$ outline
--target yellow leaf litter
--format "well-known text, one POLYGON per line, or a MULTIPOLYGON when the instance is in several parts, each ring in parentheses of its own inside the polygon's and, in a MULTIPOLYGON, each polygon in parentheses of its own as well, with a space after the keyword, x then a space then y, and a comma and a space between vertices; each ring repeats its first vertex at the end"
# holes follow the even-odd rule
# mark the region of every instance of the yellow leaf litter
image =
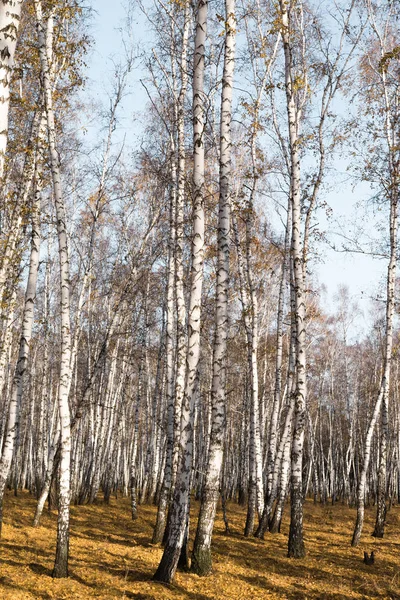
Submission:
MULTIPOLYGON (((323 506, 306 501, 304 522, 307 557, 299 560, 287 559, 288 506, 280 534, 266 534, 264 541, 242 536, 246 514, 245 508, 229 503, 228 512, 232 534, 225 536, 221 512, 217 516, 213 541, 213 574, 205 578, 179 571, 173 584, 165 586, 151 580, 162 554, 162 548, 150 544, 156 513, 154 506, 139 506, 139 519, 131 521, 129 500, 125 498, 112 499, 109 506, 100 502, 94 505, 71 507, 70 576, 63 580, 52 580, 51 573, 54 559, 57 515, 45 510, 40 528, 31 527, 36 500, 26 492, 16 497, 9 493, 5 499, 4 520, 0 559, 0 599, 103 599, 170 600, 187 599, 192 600, 325 599, 345 600, 381 598, 400 600, 400 507, 394 506, 388 514, 387 534, 381 541, 371 537, 374 519, 374 508, 367 509, 363 536, 359 548, 349 547, 356 511, 340 504, 323 506), (363 550, 375 550, 375 565, 363 565, 363 550)), ((191 522, 194 529, 198 506, 194 503, 191 522)))

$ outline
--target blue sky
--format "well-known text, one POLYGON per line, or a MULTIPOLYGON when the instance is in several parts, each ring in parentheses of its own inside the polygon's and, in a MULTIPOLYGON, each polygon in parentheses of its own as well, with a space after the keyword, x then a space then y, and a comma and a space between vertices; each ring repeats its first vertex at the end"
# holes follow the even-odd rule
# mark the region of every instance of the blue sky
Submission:
MULTIPOLYGON (((376 296, 380 283, 386 271, 386 261, 359 254, 336 252, 323 243, 319 248, 323 260, 312 267, 320 282, 326 286, 328 291, 327 298, 328 306, 333 306, 332 299, 340 283, 348 286, 351 294, 359 304, 364 316, 358 318, 357 325, 362 328, 370 322, 370 297, 376 296)), ((89 66, 89 89, 97 100, 103 94, 105 102, 112 87, 113 71, 113 61, 118 62, 124 55, 120 29, 123 25, 125 10, 122 1, 96 0, 92 26, 92 34, 95 40, 95 46, 88 60, 89 66)), ((326 231, 330 240, 339 248, 345 239, 336 234, 340 232, 350 237, 356 235, 357 222, 364 218, 363 227, 367 237, 380 237, 375 232, 375 216, 371 210, 365 218, 363 209, 356 209, 357 204, 360 200, 360 194, 365 197, 369 195, 369 189, 364 185, 353 190, 351 184, 337 183, 333 180, 327 200, 332 210, 332 217, 327 221, 321 210, 319 214, 322 229, 326 231)), ((120 129, 130 140, 133 147, 141 135, 141 121, 139 112, 145 106, 146 94, 140 82, 140 72, 138 68, 131 77, 128 93, 123 105, 120 118, 120 129)), ((146 41, 146 24, 145 19, 137 10, 134 21, 134 42, 140 46, 146 41)))

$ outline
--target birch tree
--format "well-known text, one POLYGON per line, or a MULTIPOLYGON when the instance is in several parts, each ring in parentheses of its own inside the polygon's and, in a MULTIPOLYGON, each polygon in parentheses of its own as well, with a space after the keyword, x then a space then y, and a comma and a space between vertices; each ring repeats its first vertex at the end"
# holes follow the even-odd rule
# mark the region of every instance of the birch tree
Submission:
POLYGON ((306 391, 305 299, 303 269, 303 260, 301 248, 301 197, 299 139, 300 115, 296 99, 296 91, 294 85, 295 74, 292 59, 293 13, 297 8, 292 1, 288 5, 280 0, 280 14, 285 66, 285 85, 287 104, 290 158, 290 194, 292 207, 291 256, 293 263, 293 284, 295 300, 296 366, 295 418, 291 461, 291 515, 288 550, 288 557, 302 558, 305 554, 303 534, 303 502, 302 479, 306 391))
POLYGON ((191 266, 191 281, 188 320, 188 338, 186 386, 182 414, 180 448, 180 460, 174 496, 170 510, 168 535, 162 559, 154 576, 155 581, 169 582, 174 578, 187 529, 193 453, 193 434, 194 404, 199 389, 198 368, 200 353, 200 335, 203 276, 205 219, 204 214, 204 129, 205 117, 204 94, 204 66, 208 3, 203 0, 199 0, 197 7, 193 79, 193 194, 191 266))
MULTIPOLYGON (((397 123, 399 116, 399 92, 395 62, 398 69, 398 55, 390 26, 395 10, 393 1, 382 9, 382 21, 374 4, 367 0, 366 5, 371 29, 377 44, 377 52, 374 47, 364 58, 364 75, 372 78, 368 101, 373 103, 383 117, 382 123, 385 163, 385 171, 378 176, 386 198, 390 206, 389 223, 389 258, 386 283, 386 308, 382 376, 379 391, 365 437, 363 461, 358 483, 357 496, 357 516, 351 546, 357 546, 360 540, 364 518, 365 489, 368 469, 370 464, 372 439, 379 413, 381 413, 380 453, 378 475, 378 499, 376 520, 374 532, 375 537, 383 537, 386 517, 387 452, 388 438, 388 408, 393 342, 393 322, 395 303, 395 288, 397 256, 398 203, 399 189, 399 148, 397 123)), ((367 169, 373 178, 377 175, 371 162, 367 169)), ((376 150, 382 151, 382 147, 378 144, 376 150)))
POLYGON ((8 136, 9 107, 10 103, 10 87, 12 71, 15 65, 14 59, 17 43, 19 26, 21 18, 21 10, 25 0, 3 0, 0 6, 0 111, 0 179, 3 179, 8 136))
POLYGON ((19 346, 19 352, 12 384, 7 427, 3 447, 0 464, 0 535, 2 523, 4 492, 11 465, 15 441, 19 425, 24 378, 30 351, 30 344, 32 333, 37 282, 39 265, 40 235, 41 167, 42 158, 40 149, 43 145, 43 119, 41 119, 36 144, 35 156, 34 161, 36 165, 35 170, 35 188, 34 199, 30 208, 31 214, 31 245, 29 265, 29 271, 26 289, 22 320, 22 325, 19 346))
POLYGON ((207 575, 211 569, 211 540, 215 517, 216 508, 219 496, 225 429, 226 375, 226 351, 228 324, 228 294, 229 272, 230 232, 231 181, 232 174, 231 155, 231 130, 233 79, 235 59, 236 25, 234 0, 225 0, 225 32, 224 59, 221 98, 219 195, 217 279, 216 290, 215 334, 213 352, 213 370, 211 394, 212 412, 211 438, 208 453, 208 461, 192 558, 192 570, 200 575, 207 575))
POLYGON ((166 400, 167 426, 164 473, 157 514, 157 518, 152 540, 154 544, 162 541, 165 529, 167 514, 167 510, 172 484, 172 471, 174 436, 174 386, 175 376, 174 353, 174 291, 175 269, 174 255, 175 241, 176 178, 174 144, 171 142, 171 177, 169 207, 169 228, 167 274, 166 307, 166 340, 165 344, 166 362, 166 400))
POLYGON ((53 62, 53 31, 54 7, 44 18, 41 0, 35 0, 42 82, 44 94, 51 170, 56 213, 59 250, 59 267, 61 326, 61 356, 60 373, 58 389, 58 407, 60 422, 60 442, 59 503, 58 512, 57 545, 55 563, 53 573, 54 577, 68 577, 69 531, 70 475, 71 440, 70 425, 70 412, 68 399, 71 383, 71 327, 70 304, 70 276, 68 242, 66 226, 66 214, 61 181, 60 158, 58 153, 51 80, 51 71, 53 62))

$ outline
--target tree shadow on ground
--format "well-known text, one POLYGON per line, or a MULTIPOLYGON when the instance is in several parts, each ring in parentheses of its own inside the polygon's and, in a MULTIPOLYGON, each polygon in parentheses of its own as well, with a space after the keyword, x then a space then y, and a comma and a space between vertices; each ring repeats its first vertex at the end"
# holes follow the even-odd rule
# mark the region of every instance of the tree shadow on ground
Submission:
MULTIPOLYGON (((72 533, 73 537, 95 541, 102 543, 104 542, 106 543, 129 547, 130 548, 138 545, 137 537, 130 533, 125 533, 125 535, 118 536, 118 534, 113 534, 98 532, 91 530, 84 530, 81 532, 73 531, 72 533)), ((140 543, 141 547, 145 544, 140 543)))
POLYGON ((52 575, 52 569, 48 568, 41 564, 37 563, 31 563, 28 565, 31 570, 32 571, 38 575, 43 575, 51 577, 52 575))
POLYGON ((145 594, 133 592, 125 591, 124 596, 129 599, 136 600, 156 600, 154 596, 152 595, 145 594))
POLYGON ((13 544, 6 542, 1 542, 2 552, 4 556, 4 550, 8 550, 12 552, 17 556, 22 552, 28 552, 37 556, 45 557, 45 558, 49 557, 54 558, 54 552, 48 552, 40 548, 34 547, 35 546, 13 544))
MULTIPOLYGON (((17 598, 23 598, 27 597, 26 594, 27 590, 26 586, 16 585, 9 577, 5 576, 6 577, 0 577, 0 597, 2 597, 1 591, 12 591, 13 595, 17 598)), ((46 592, 42 592, 39 597, 43 600, 50 600, 54 597, 46 592)))
MULTIPOLYGON (((286 600, 354 600, 354 595, 348 595, 342 592, 332 593, 333 592, 325 593, 321 589, 313 590, 308 586, 299 584, 293 584, 298 589, 290 590, 286 587, 275 584, 272 583, 265 578, 259 577, 241 576, 240 579, 255 587, 257 587, 265 591, 266 596, 271 593, 278 594, 286 600)), ((376 595, 368 595, 364 598, 376 598, 376 595)))
MULTIPOLYGON (((192 592, 181 586, 175 583, 171 584, 157 583, 157 587, 159 585, 160 589, 164 588, 170 591, 178 593, 182 595, 185 599, 194 600, 210 600, 213 598, 209 595, 205 595, 201 593, 197 592, 192 592)), ((237 600, 232 598, 231 600, 237 600)))

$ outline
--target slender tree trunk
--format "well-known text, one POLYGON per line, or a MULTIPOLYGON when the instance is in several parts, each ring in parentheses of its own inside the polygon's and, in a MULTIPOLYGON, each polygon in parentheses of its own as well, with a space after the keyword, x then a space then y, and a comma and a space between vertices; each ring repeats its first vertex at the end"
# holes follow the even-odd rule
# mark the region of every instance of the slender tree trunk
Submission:
MULTIPOLYGON (((248 510, 244 535, 249 537, 253 532, 256 508, 259 512, 263 505, 262 459, 261 449, 259 407, 258 386, 257 351, 258 349, 257 302, 251 270, 250 250, 251 230, 251 215, 246 214, 246 266, 244 263, 236 218, 232 214, 232 224, 237 252, 240 292, 246 335, 247 355, 247 365, 251 387, 251 392, 247 406, 250 424, 249 457, 249 475, 248 510)), ((246 213, 250 213, 254 210, 251 203, 246 209, 246 213)))
POLYGON ((203 278, 204 244, 204 133, 205 112, 204 105, 204 61, 207 15, 207 2, 200 0, 197 7, 193 81, 193 127, 194 131, 193 176, 194 200, 192 222, 192 252, 191 285, 188 321, 187 379, 182 416, 181 439, 181 453, 177 481, 169 516, 169 529, 163 556, 154 577, 155 581, 171 582, 174 577, 183 545, 187 526, 193 450, 193 418, 195 400, 198 389, 198 366, 200 354, 200 334, 201 302, 203 278))
POLYGON ((176 359, 175 395, 174 404, 174 441, 172 475, 172 489, 174 486, 179 458, 181 419, 182 405, 185 389, 186 357, 187 348, 186 329, 186 311, 184 287, 184 266, 183 261, 185 185, 186 174, 185 169, 186 163, 185 140, 185 104, 188 80, 188 71, 187 62, 189 27, 191 22, 189 15, 189 4, 185 4, 184 13, 181 60, 180 59, 181 82, 180 92, 176 102, 177 134, 178 141, 177 148, 178 158, 177 181, 176 208, 175 217, 176 221, 175 232, 175 275, 176 297, 176 314, 177 336, 176 359))
POLYGON ((37 182, 35 197, 31 210, 32 214, 31 219, 32 226, 31 239, 31 247, 28 278, 26 290, 18 357, 13 379, 7 429, 0 464, 0 534, 1 534, 4 492, 11 464, 16 436, 19 426, 24 378, 29 357, 33 323, 39 263, 40 237, 40 189, 39 182, 37 182))
POLYGON ((218 231, 218 252, 216 294, 215 334, 213 353, 213 375, 211 395, 212 399, 212 425, 205 484, 204 485, 192 559, 192 570, 200 575, 207 575, 211 570, 212 565, 211 554, 211 540, 220 488, 220 478, 222 465, 225 427, 226 375, 226 346, 228 326, 228 289, 229 279, 231 179, 231 133, 233 77, 235 56, 235 41, 236 33, 235 4, 234 0, 226 0, 225 5, 226 26, 224 64, 222 83, 220 141, 220 185, 218 231))
POLYGON ((291 515, 288 545, 288 557, 300 558, 305 555, 305 549, 303 535, 303 487, 302 476, 304 436, 306 416, 305 410, 306 394, 305 317, 305 304, 303 258, 301 246, 301 213, 299 135, 300 114, 296 105, 295 90, 293 82, 294 75, 291 44, 292 24, 286 3, 280 0, 285 67, 285 88, 286 92, 290 155, 290 192, 292 207, 291 257, 293 262, 293 275, 292 284, 294 288, 295 304, 296 356, 296 387, 295 416, 291 460, 291 515))
MULTIPOLYGON (((252 453, 253 459, 250 468, 254 481, 254 485, 255 504, 258 516, 260 519, 264 508, 264 500, 261 443, 260 420, 259 390, 257 356, 258 356, 258 306, 251 265, 251 250, 250 246, 252 237, 252 232, 253 228, 251 224, 253 220, 252 215, 254 208, 250 204, 247 210, 246 225, 246 252, 247 274, 249 289, 249 297, 251 301, 250 308, 250 323, 251 333, 248 351, 249 355, 248 360, 249 360, 251 388, 250 415, 250 441, 252 448, 252 453)), ((254 532, 252 527, 250 532, 249 530, 249 535, 254 532)))
POLYGON ((0 4, 0 179, 3 179, 5 159, 8 137, 8 121, 10 98, 10 85, 11 77, 14 65, 14 59, 23 0, 3 0, 0 4))
POLYGON ((272 508, 276 496, 279 464, 276 458, 279 435, 279 418, 281 403, 283 402, 282 383, 283 337, 284 298, 285 294, 287 263, 289 259, 288 255, 289 239, 291 224, 291 202, 289 197, 288 203, 286 229, 285 235, 284 254, 282 262, 281 278, 279 288, 277 318, 277 336, 276 349, 275 378, 274 399, 271 414, 269 430, 267 457, 267 482, 266 499, 263 513, 258 527, 255 536, 262 539, 269 525, 272 508))
MULTIPOLYGON (((360 540, 363 524, 366 480, 370 459, 372 438, 378 416, 381 410, 380 458, 378 471, 377 502, 377 511, 375 527, 373 534, 376 537, 383 537, 386 517, 387 452, 388 438, 388 406, 391 371, 393 340, 393 322, 395 307, 395 291, 397 255, 398 208, 399 186, 398 129, 397 125, 398 111, 398 93, 393 107, 390 98, 386 70, 383 66, 379 69, 380 81, 380 86, 385 114, 385 132, 387 147, 387 159, 389 171, 389 184, 390 215, 389 219, 390 239, 390 255, 387 274, 386 287, 387 292, 386 307, 383 372, 379 392, 370 421, 364 445, 364 459, 359 481, 357 493, 357 517, 352 540, 352 546, 357 546, 360 540), (395 124, 393 125, 392 111, 397 110, 395 124)), ((372 3, 368 0, 367 5, 369 20, 380 47, 381 61, 387 56, 386 40, 386 32, 383 37, 378 30, 372 3)))
POLYGON ((383 537, 386 509, 386 475, 388 416, 388 399, 390 379, 393 339, 393 322, 395 303, 395 291, 398 213, 398 190, 396 186, 392 193, 390 215, 390 258, 388 267, 387 280, 386 322, 385 341, 385 351, 383 373, 379 392, 370 421, 364 444, 364 455, 363 464, 359 479, 357 494, 357 517, 352 540, 352 546, 358 546, 362 532, 364 517, 365 491, 368 468, 370 463, 372 438, 378 416, 382 406, 382 425, 381 454, 379 474, 378 501, 377 516, 374 533, 375 537, 383 537))
POLYGON ((55 469, 53 469, 54 464, 58 466, 59 458, 59 423, 52 439, 49 450, 48 465, 43 484, 38 500, 33 521, 33 526, 38 528, 45 503, 48 497, 53 480, 53 476, 55 469))
POLYGON ((61 339, 61 355, 60 376, 58 390, 58 404, 60 423, 60 438, 61 444, 59 482, 59 498, 56 554, 53 577, 68 577, 69 531, 70 475, 71 440, 70 427, 70 413, 68 399, 71 382, 71 339, 69 258, 65 208, 61 184, 60 161, 56 143, 56 132, 53 105, 51 75, 52 41, 53 33, 53 12, 48 15, 46 30, 42 13, 42 5, 40 0, 35 0, 41 67, 46 110, 50 158, 57 223, 59 249, 60 279, 61 339))
POLYGON ((166 346, 165 344, 167 369, 166 380, 167 430, 166 455, 163 480, 157 514, 157 518, 152 540, 153 543, 159 543, 163 540, 167 516, 167 510, 170 496, 172 477, 172 470, 174 435, 174 376, 175 372, 174 363, 174 283, 175 275, 174 258, 175 236, 176 168, 175 166, 174 147, 172 142, 171 153, 171 183, 170 200, 169 231, 168 260, 167 300, 166 346))

